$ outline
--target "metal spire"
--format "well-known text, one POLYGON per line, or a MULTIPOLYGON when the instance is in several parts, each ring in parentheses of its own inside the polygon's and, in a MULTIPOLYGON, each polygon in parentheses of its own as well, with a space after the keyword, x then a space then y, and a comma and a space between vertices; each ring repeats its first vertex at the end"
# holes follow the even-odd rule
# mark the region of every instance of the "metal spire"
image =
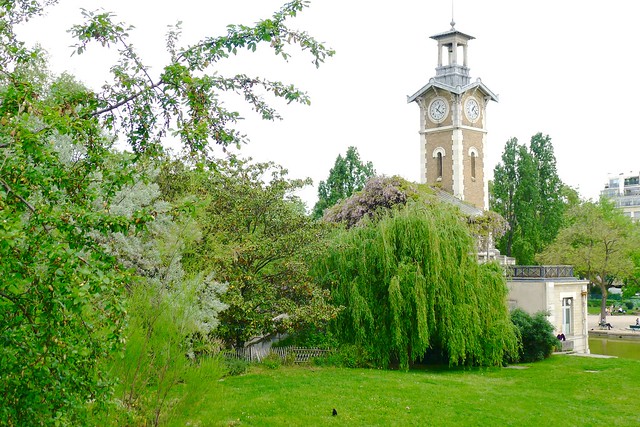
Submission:
POLYGON ((452 19, 450 23, 451 27, 451 30, 455 30, 454 12, 454 0, 451 1, 452 13, 452 19))

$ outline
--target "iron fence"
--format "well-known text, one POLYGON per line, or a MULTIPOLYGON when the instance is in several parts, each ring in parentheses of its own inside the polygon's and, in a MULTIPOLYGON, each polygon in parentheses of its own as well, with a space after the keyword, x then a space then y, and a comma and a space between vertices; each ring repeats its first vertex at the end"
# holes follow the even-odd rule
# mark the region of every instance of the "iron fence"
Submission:
POLYGON ((514 266, 508 266, 508 275, 512 278, 574 278, 573 266, 565 265, 541 266, 522 266, 516 265, 514 266))

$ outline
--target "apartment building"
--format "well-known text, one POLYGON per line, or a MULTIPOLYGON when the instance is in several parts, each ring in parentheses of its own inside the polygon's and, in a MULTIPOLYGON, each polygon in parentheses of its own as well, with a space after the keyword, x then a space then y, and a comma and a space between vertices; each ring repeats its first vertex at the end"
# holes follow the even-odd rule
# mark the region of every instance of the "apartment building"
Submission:
POLYGON ((624 213, 635 221, 640 221, 640 172, 629 172, 631 173, 609 174, 604 188, 601 192, 601 196, 605 197, 613 201, 617 207, 621 209, 624 213))

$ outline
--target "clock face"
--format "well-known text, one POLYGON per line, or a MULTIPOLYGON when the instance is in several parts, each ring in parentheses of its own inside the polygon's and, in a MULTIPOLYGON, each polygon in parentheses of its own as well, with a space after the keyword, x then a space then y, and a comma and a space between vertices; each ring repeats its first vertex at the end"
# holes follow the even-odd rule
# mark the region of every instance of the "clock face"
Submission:
POLYGON ((448 105, 444 98, 438 97, 431 101, 428 108, 429 117, 433 122, 438 123, 442 122, 446 117, 448 113, 448 105))
POLYGON ((480 107, 478 102, 474 97, 469 97, 465 104, 465 114, 469 121, 474 122, 479 118, 480 112, 480 107))

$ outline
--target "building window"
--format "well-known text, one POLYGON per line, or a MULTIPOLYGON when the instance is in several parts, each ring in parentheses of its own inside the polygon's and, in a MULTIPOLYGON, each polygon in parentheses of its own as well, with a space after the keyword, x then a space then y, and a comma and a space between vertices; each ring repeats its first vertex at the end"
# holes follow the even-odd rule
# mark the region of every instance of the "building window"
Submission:
POLYGON ((475 147, 471 147, 468 151, 468 155, 470 156, 471 176, 472 181, 475 181, 477 176, 477 164, 478 152, 476 148, 475 147))
POLYGON ((473 152, 471 154, 471 176, 474 181, 476 178, 476 154, 477 153, 473 152))
POLYGON ((572 314, 573 298, 562 298, 562 333, 566 335, 572 335, 572 314))
POLYGON ((437 147, 433 152, 433 158, 436 159, 436 170, 437 174, 436 181, 442 181, 443 171, 443 160, 445 156, 445 150, 441 147, 437 147))

